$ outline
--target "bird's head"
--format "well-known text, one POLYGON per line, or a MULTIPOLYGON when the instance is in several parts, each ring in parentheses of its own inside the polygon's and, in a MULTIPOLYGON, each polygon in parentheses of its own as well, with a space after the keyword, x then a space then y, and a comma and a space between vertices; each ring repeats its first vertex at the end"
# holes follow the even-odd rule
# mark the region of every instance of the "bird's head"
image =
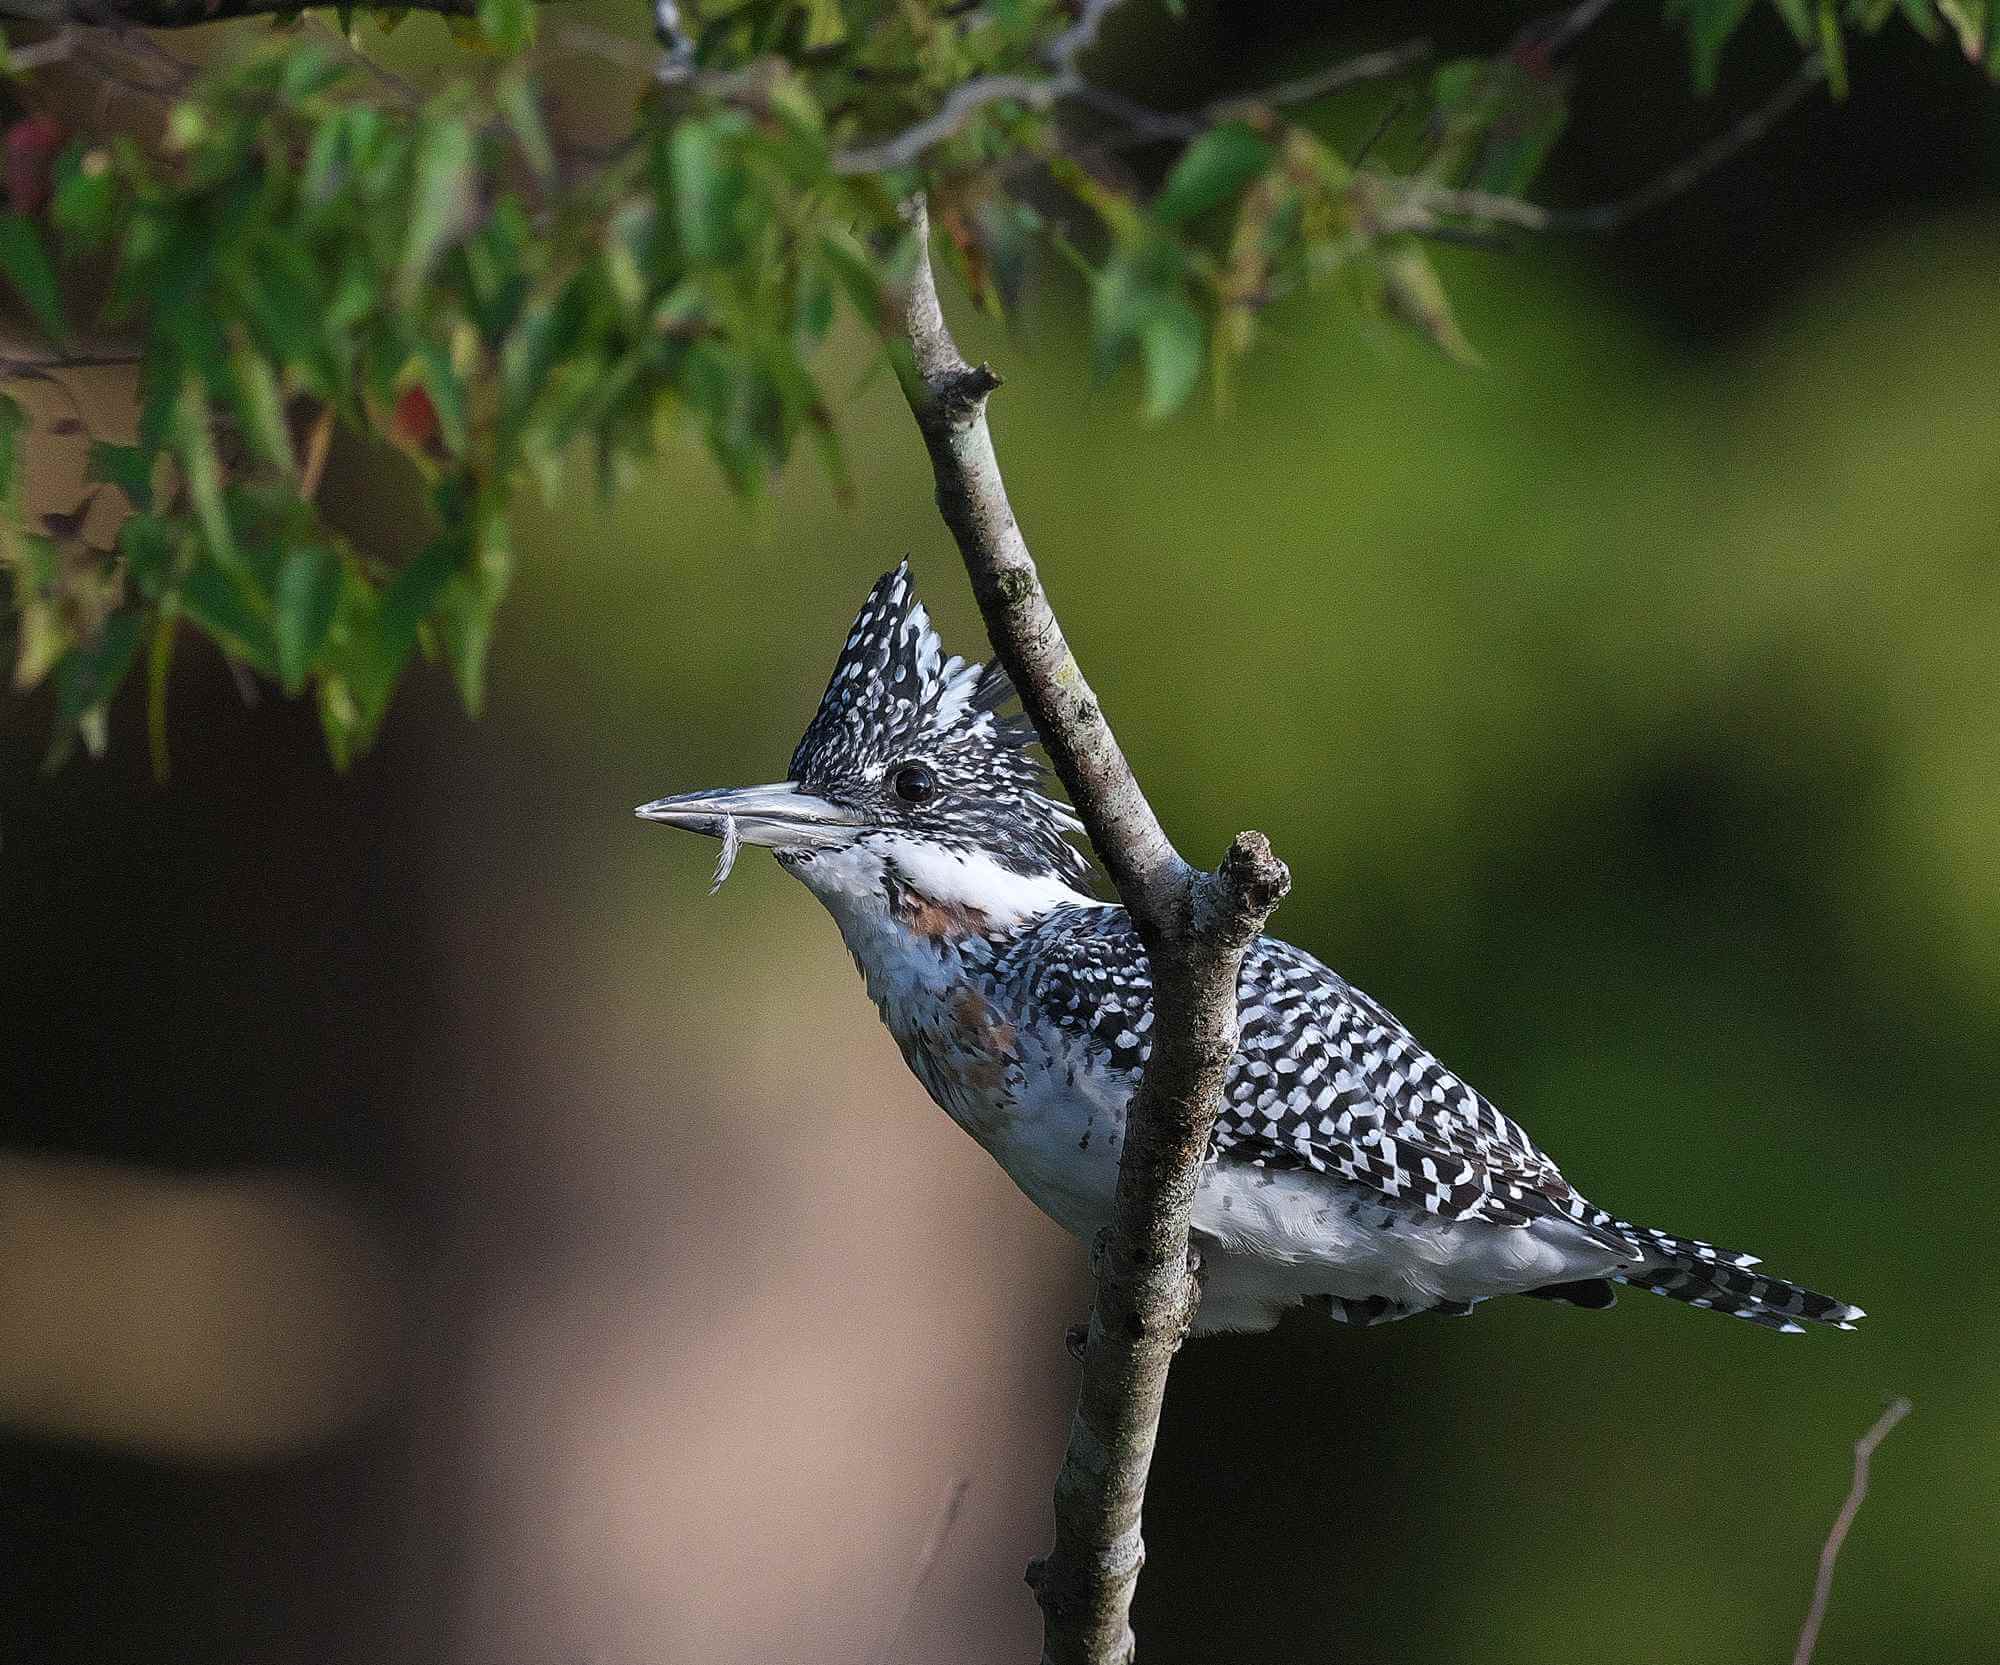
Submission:
POLYGON ((1080 826, 1070 807, 1051 796, 1027 718, 1000 711, 1014 691, 1003 670, 945 655, 903 563, 876 582, 849 632, 820 705, 792 757, 788 778, 779 784, 695 792, 661 798, 637 809, 642 818, 725 837, 732 821, 742 843, 767 846, 845 922, 856 910, 925 907, 933 920, 952 912, 1003 924, 1081 893, 1089 865, 1070 837, 1080 826))

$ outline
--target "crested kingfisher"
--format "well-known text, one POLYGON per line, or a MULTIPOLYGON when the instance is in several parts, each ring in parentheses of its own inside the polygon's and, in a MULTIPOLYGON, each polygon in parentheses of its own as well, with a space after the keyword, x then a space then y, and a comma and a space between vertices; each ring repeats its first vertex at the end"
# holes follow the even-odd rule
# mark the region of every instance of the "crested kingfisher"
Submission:
MULTIPOLYGON (((1093 897, 1074 810, 1051 795, 1030 722, 1006 709, 1014 690, 1002 669, 945 656, 904 563, 877 581, 848 634, 824 696, 779 784, 669 795, 638 808, 640 817, 725 839, 719 884, 740 842, 763 846, 829 910, 902 1057, 938 1105, 991 1154, 1032 1202, 1086 1244, 1109 1221, 1128 1105, 1150 1052, 1154 1014, 1147 954, 1124 907, 1093 897)), ((1522 1128, 1435 1059, 1388 1010, 1306 952, 1264 936, 1245 953, 1239 983, 1240 1038, 1192 1212, 1204 1279, 1194 1332, 1269 1330, 1290 1307, 1312 1307, 1347 1325, 1370 1325, 1426 1312, 1463 1314, 1490 1297, 1519 1293, 1601 1309, 1621 1282, 1788 1333, 1808 1322, 1850 1329, 1862 1309, 1756 1271, 1757 1258, 1626 1221, 1584 1199, 1522 1128)))

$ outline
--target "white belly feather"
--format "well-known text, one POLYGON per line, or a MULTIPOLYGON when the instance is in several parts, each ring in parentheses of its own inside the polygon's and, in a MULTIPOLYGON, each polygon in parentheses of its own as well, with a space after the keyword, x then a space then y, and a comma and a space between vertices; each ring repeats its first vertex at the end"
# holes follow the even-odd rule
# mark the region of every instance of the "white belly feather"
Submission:
MULTIPOLYGON (((1521 1227, 1453 1221, 1386 1203, 1374 1192, 1321 1170, 1264 1168, 1225 1159, 1209 1164, 1196 1197, 1193 1226, 1203 1259, 1204 1291, 1196 1331, 1267 1329, 1288 1309, 1309 1300, 1385 1300, 1411 1310, 1475 1301, 1557 1282, 1604 1276, 1618 1267, 1616 1256, 1563 1219, 1521 1227)), ((1131 1076, 1106 1072, 1078 1037, 1046 1024, 1029 1024, 958 974, 954 957, 920 952, 860 961, 875 1002, 908 1064, 934 1100, 987 1150, 1035 1205, 1087 1245, 1111 1217, 1131 1076)))

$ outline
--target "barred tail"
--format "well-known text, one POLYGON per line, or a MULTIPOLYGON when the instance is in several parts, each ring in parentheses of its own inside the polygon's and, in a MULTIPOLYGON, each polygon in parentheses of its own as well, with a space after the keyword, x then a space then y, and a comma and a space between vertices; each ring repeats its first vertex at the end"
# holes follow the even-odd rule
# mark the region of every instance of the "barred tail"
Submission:
POLYGON ((1707 1243, 1618 1222, 1617 1229, 1647 1249, 1647 1259, 1623 1274, 1616 1274, 1618 1281, 1699 1307, 1732 1315, 1788 1334, 1803 1331, 1801 1320, 1850 1331, 1864 1314, 1863 1309, 1780 1279, 1749 1270, 1758 1264, 1757 1257, 1716 1248, 1707 1243))

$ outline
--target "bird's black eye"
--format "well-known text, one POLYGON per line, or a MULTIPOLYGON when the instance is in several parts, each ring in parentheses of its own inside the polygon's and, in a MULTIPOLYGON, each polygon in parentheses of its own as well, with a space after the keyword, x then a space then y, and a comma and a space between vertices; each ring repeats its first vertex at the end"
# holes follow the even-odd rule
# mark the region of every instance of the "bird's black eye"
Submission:
POLYGON ((929 800, 935 795, 937 784, 933 771, 925 764, 912 762, 904 764, 895 770, 892 779, 893 789, 903 801, 913 804, 920 804, 929 800))

